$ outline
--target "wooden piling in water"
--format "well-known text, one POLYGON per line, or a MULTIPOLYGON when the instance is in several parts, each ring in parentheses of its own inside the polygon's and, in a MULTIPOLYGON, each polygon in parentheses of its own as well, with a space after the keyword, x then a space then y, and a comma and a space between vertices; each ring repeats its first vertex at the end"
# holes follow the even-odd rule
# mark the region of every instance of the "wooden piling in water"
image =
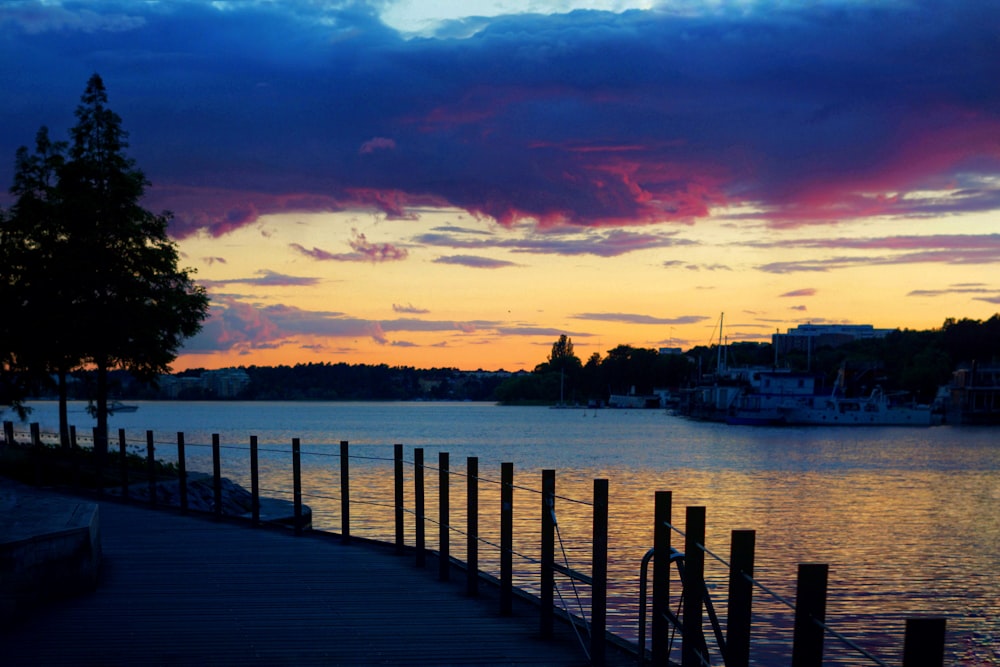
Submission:
POLYGON ((944 651, 946 624, 946 618, 911 618, 906 621, 904 641, 903 660, 903 667, 939 667, 944 664, 944 651))
POLYGON ((544 638, 551 638, 553 634, 554 620, 554 563, 555 529, 556 522, 555 513, 555 479, 556 471, 551 469, 542 470, 540 521, 541 528, 540 551, 540 635, 544 638))
POLYGON ((450 515, 449 480, 449 454, 445 452, 439 452, 439 581, 450 581, 450 542, 449 537, 450 515))
POLYGON ((404 505, 403 444, 394 444, 394 512, 395 534, 395 550, 398 555, 403 554, 405 545, 404 505))
POLYGON ((425 493, 424 484, 425 472, 423 448, 414 448, 414 484, 415 514, 415 540, 416 562, 417 567, 424 567, 426 563, 425 524, 425 493))
POLYGON ((301 465, 300 442, 299 438, 292 438, 292 445, 293 490, 293 504, 294 530, 297 536, 303 533, 303 524, 301 472, 301 465))
POLYGON ((477 596, 479 583, 479 524, 478 457, 469 456, 467 460, 467 524, 466 593, 470 596, 477 596))
POLYGON ((260 526, 260 499, 259 476, 258 438, 255 434, 250 437, 250 461, 251 483, 251 521, 254 526, 260 526))
MULTIPOLYGON (((670 636, 670 623, 668 617, 669 608, 670 568, 672 561, 671 532, 672 491, 659 491, 655 493, 654 522, 653 598, 652 609, 652 664, 656 667, 669 667, 670 636)), ((645 652, 645 646, 639 649, 645 652)))
POLYGON ((501 538, 500 565, 500 611, 501 615, 508 615, 512 614, 513 586, 512 582, 513 576, 513 489, 514 470, 512 462, 502 462, 501 467, 501 516, 500 520, 501 538))
POLYGON ((824 629, 821 624, 825 622, 825 615, 828 574, 828 564, 799 564, 798 571, 793 640, 792 667, 822 667, 824 629))
POLYGON ((706 507, 690 506, 686 509, 683 591, 682 667, 697 667, 709 661, 703 627, 704 565, 705 556, 704 549, 706 522, 706 507))
POLYGON ((607 479, 594 479, 592 551, 591 632, 591 645, 590 650, 591 664, 597 667, 603 666, 606 658, 607 579, 608 551, 609 484, 607 479))
POLYGON ((755 549, 755 530, 733 530, 731 534, 730 565, 728 595, 726 647, 725 667, 748 667, 750 656, 751 615, 755 549))
POLYGON ((351 538, 350 484, 349 442, 343 439, 340 443, 341 499, 341 536, 343 544, 350 544, 351 538))

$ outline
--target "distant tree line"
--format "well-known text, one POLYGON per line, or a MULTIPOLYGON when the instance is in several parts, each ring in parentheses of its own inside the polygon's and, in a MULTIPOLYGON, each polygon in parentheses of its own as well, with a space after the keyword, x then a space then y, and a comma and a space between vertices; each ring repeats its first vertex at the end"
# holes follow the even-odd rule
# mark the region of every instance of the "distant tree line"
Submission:
MULTIPOLYGON (((775 367, 817 373, 831 389, 842 368, 847 368, 851 393, 862 393, 877 384, 887 391, 906 391, 928 403, 941 385, 947 384, 953 371, 964 364, 1000 365, 1000 314, 985 321, 947 319, 939 330, 895 330, 883 338, 856 341, 845 345, 787 354, 776 361, 771 344, 743 342, 730 344, 722 350, 714 346, 697 346, 682 354, 659 354, 655 349, 618 345, 603 356, 594 352, 584 363, 576 356, 571 338, 563 336, 553 344, 550 354, 530 372, 471 372, 450 368, 422 369, 398 366, 336 363, 315 363, 272 367, 256 366, 242 367, 250 380, 243 390, 232 396, 222 397, 203 387, 194 387, 172 396, 122 370, 109 374, 110 395, 121 399, 258 400, 452 400, 495 401, 507 404, 586 404, 593 401, 607 401, 611 394, 647 394, 658 388, 677 390, 697 384, 704 375, 714 372, 721 355, 729 367, 775 367)), ((73 372, 68 392, 71 399, 91 398, 95 383, 92 370, 73 372)), ((199 377, 205 369, 190 369, 173 377, 199 377)), ((40 384, 34 394, 47 391, 40 384)))
MULTIPOLYGON (((381 365, 334 363, 312 363, 271 367, 257 366, 242 367, 250 381, 241 391, 224 397, 203 384, 195 384, 170 395, 157 384, 143 381, 123 370, 112 372, 109 377, 110 395, 121 400, 321 400, 424 400, 493 401, 497 388, 508 374, 502 372, 466 371, 450 368, 422 369, 381 365)), ((77 400, 89 400, 94 390, 93 372, 79 371, 72 374, 68 387, 69 398, 77 400)), ((199 378, 206 369, 189 369, 172 376, 178 378, 199 378)), ((50 395, 49 384, 40 384, 34 388, 33 395, 44 398, 50 395)))
POLYGON ((949 318, 936 330, 896 330, 881 338, 861 340, 838 346, 825 346, 809 352, 794 352, 775 360, 772 344, 745 342, 729 344, 720 350, 717 346, 698 346, 682 354, 659 354, 655 349, 618 345, 602 357, 596 352, 584 363, 574 354, 571 340, 564 335, 554 343, 550 355, 528 375, 514 376, 497 387, 496 400, 508 404, 582 404, 607 400, 611 394, 649 394, 656 388, 676 390, 696 385, 706 375, 716 371, 721 356, 729 367, 783 368, 819 374, 831 390, 842 368, 852 384, 847 388, 850 393, 867 392, 877 384, 887 391, 904 391, 925 402, 933 399, 939 387, 949 382, 953 371, 964 364, 1000 365, 1000 313, 985 321, 949 318))

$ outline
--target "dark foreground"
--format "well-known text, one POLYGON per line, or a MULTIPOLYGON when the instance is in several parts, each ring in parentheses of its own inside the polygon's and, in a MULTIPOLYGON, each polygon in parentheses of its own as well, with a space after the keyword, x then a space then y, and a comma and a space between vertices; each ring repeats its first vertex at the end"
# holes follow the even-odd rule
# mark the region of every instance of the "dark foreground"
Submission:
MULTIPOLYGON (((411 556, 396 556, 389 548, 363 543, 341 544, 335 536, 293 536, 289 531, 222 522, 109 501, 100 503, 100 527, 103 557, 97 590, 35 608, 0 629, 3 665, 313 665, 512 665, 581 666, 589 663, 571 629, 557 623, 555 639, 543 641, 538 634, 538 612, 516 600, 513 618, 500 616, 496 593, 488 590, 478 599, 465 596, 463 576, 452 576, 452 584, 438 581, 436 564, 418 570, 411 556)), ((625 664, 626 658, 609 646, 608 664, 625 664)))

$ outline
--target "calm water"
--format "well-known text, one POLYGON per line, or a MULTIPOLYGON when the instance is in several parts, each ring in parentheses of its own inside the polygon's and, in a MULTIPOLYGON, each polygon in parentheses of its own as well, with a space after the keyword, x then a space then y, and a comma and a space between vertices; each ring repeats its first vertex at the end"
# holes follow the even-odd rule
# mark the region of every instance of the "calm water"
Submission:
MULTIPOLYGON (((988 428, 749 428, 686 421, 657 411, 591 411, 501 407, 471 403, 217 403, 147 402, 136 413, 112 416, 111 429, 125 428, 129 442, 144 446, 146 429, 153 430, 160 458, 174 458, 177 431, 185 432, 190 469, 210 470, 210 434, 219 433, 223 444, 223 474, 249 487, 247 444, 250 434, 259 436, 263 485, 273 497, 290 492, 290 443, 293 436, 302 440, 305 500, 314 510, 314 526, 339 531, 339 440, 351 442, 352 534, 392 541, 392 444, 403 443, 406 461, 413 462, 413 447, 424 448, 426 466, 437 467, 439 452, 449 452, 452 471, 463 473, 469 456, 479 457, 482 537, 499 544, 496 522, 501 461, 515 464, 516 553, 527 556, 515 565, 519 586, 535 589, 539 495, 541 469, 556 469, 559 528, 570 567, 589 572, 590 501, 595 477, 610 480, 610 628, 624 637, 636 638, 639 564, 652 541, 654 493, 658 490, 673 491, 674 523, 683 530, 685 505, 707 507, 707 548, 728 560, 730 530, 749 528, 757 530, 756 578, 777 594, 793 601, 797 563, 817 562, 830 564, 828 623, 888 664, 900 664, 905 617, 938 614, 948 618, 947 665, 1000 665, 1000 430, 988 428)), ((757 665, 787 663, 790 654, 792 609, 755 590, 753 651, 757 665)), ((705 570, 718 611, 725 613, 726 571, 709 558, 705 570)), ((873 664, 827 637, 828 665, 873 664)), ((451 481, 452 526, 464 527, 465 477, 451 481)), ((57 423, 54 403, 37 403, 31 419, 54 431, 57 423)), ((427 471, 427 515, 436 518, 437 471, 427 471)), ((70 421, 87 434, 94 423, 75 403, 70 421)), ((485 544, 480 549, 482 568, 495 574, 496 551, 485 544)), ((451 554, 465 559, 464 535, 452 535, 451 554)), ((567 581, 558 588, 576 614, 576 594, 567 581)), ((428 547, 437 548, 438 527, 427 525, 428 547)), ((407 506, 412 508, 412 466, 407 466, 407 506)), ((407 542, 413 544, 413 518, 408 516, 407 542)))

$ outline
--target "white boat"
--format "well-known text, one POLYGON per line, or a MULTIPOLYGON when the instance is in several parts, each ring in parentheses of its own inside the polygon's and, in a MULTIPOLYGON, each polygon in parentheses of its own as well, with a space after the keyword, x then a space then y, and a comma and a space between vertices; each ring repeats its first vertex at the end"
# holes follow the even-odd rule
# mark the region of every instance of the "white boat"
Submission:
POLYGON ((119 401, 110 401, 107 407, 109 414, 120 413, 130 413, 138 411, 138 405, 126 404, 122 403, 119 401))
POLYGON ((931 406, 927 405, 893 403, 880 387, 876 387, 868 397, 846 398, 835 395, 813 397, 809 400, 790 405, 778 406, 775 411, 780 419, 780 423, 788 425, 895 425, 930 426, 942 423, 942 415, 932 410, 931 406))

